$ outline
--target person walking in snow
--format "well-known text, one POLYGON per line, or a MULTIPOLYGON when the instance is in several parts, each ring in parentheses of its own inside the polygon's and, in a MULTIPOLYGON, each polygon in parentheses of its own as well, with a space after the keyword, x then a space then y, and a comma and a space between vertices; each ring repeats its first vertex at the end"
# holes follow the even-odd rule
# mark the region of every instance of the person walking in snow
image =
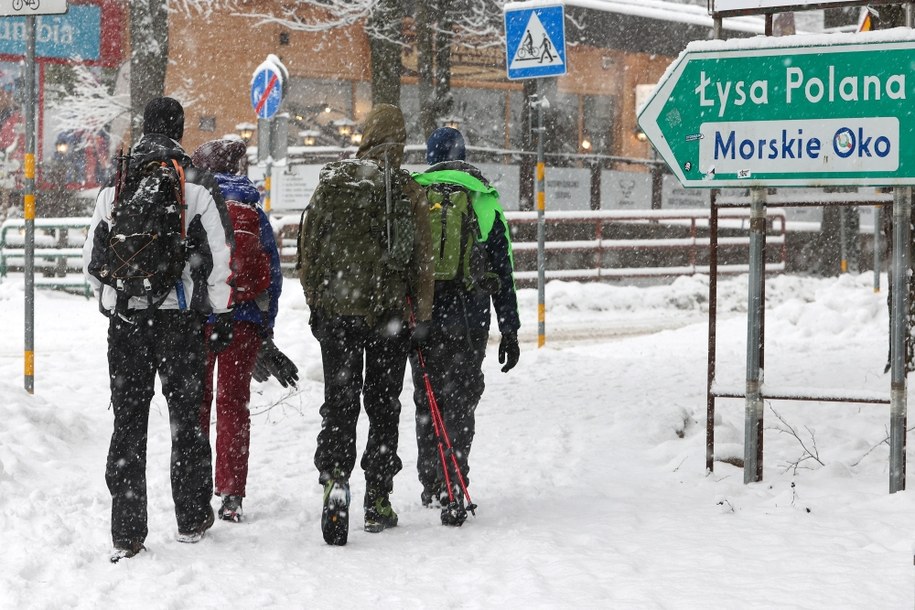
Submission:
MULTIPOLYGON (((242 501, 246 494, 250 439, 250 385, 258 354, 272 362, 281 357, 283 363, 275 371, 284 387, 297 381, 297 368, 273 344, 273 329, 283 282, 279 253, 269 217, 259 205, 260 194, 248 177, 239 173, 245 168, 246 146, 241 140, 218 139, 206 142, 193 153, 192 160, 195 167, 212 172, 225 201, 233 227, 235 246, 233 273, 236 288, 231 341, 223 352, 208 351, 204 392, 200 417, 204 434, 209 437, 211 408, 214 392, 214 371, 218 359, 219 367, 216 388, 216 433, 215 494, 223 498, 218 517, 231 522, 240 522, 243 517, 242 501)), ((211 315, 206 329, 212 330, 216 317, 211 315)))
POLYGON ((368 112, 357 158, 331 163, 322 168, 319 183, 309 203, 299 235, 299 274, 311 313, 310 326, 321 347, 325 387, 315 461, 324 490, 322 530, 326 543, 339 546, 347 543, 350 494, 349 479, 356 462, 356 428, 362 396, 369 423, 368 438, 361 462, 367 484, 363 503, 366 532, 378 532, 397 525, 398 518, 390 503, 394 477, 403 465, 397 453, 401 394, 410 344, 421 344, 428 332, 433 288, 427 205, 421 189, 401 167, 406 136, 403 114, 398 107, 381 103, 368 112), (418 321, 411 333, 408 323, 411 306, 418 321))
POLYGON ((504 373, 517 365, 520 353, 517 335, 520 325, 514 279, 510 232, 497 192, 476 167, 465 161, 466 149, 461 132, 444 126, 434 131, 427 140, 427 161, 431 166, 425 172, 412 175, 425 189, 430 206, 433 242, 441 245, 435 258, 435 286, 431 333, 423 350, 424 370, 415 351, 410 356, 413 377, 417 444, 418 448, 417 470, 422 487, 421 500, 424 506, 442 506, 441 520, 444 525, 461 526, 466 518, 463 494, 454 473, 449 474, 452 485, 451 494, 447 488, 424 383, 424 372, 428 374, 443 421, 450 438, 465 484, 469 485, 469 455, 475 431, 475 411, 484 390, 482 366, 489 334, 492 302, 501 335, 499 358, 504 373), (459 242, 452 240, 447 226, 469 226, 469 235, 462 235, 459 242), (455 243, 453 256, 447 251, 455 243))
POLYGON ((168 408, 171 432, 171 484, 180 542, 196 543, 213 524, 211 451, 199 422, 206 357, 203 322, 211 312, 218 318, 209 345, 215 352, 227 347, 231 338, 232 287, 230 283, 231 228, 222 196, 209 174, 196 171, 181 145, 185 116, 179 101, 161 96, 150 101, 144 109, 143 135, 130 152, 129 165, 117 174, 113 184, 100 190, 83 253, 84 273, 99 296, 101 311, 109 317, 108 359, 114 423, 105 475, 112 500, 111 527, 114 563, 142 552, 148 531, 146 469, 148 418, 158 372, 168 408))

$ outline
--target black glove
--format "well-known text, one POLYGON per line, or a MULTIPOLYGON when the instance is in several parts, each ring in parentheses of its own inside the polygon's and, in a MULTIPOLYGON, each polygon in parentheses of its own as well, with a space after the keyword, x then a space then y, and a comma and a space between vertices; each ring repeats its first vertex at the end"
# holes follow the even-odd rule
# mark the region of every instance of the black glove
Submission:
POLYGON ((233 315, 231 311, 225 313, 217 314, 215 323, 213 325, 212 330, 208 338, 208 350, 217 354, 225 350, 231 343, 233 336, 233 315))
MULTIPOLYGON (((268 338, 263 341, 260 348, 255 366, 255 375, 260 368, 261 374, 265 371, 276 378, 283 387, 295 386, 298 379, 298 369, 292 361, 276 347, 272 339, 268 338)), ((253 374, 252 376, 259 381, 261 381, 253 374)))
POLYGON ((414 349, 423 347, 429 339, 431 332, 431 324, 427 321, 417 321, 410 335, 410 346, 414 349))
POLYGON ((252 371, 252 379, 260 383, 265 382, 270 377, 270 373, 262 359, 262 353, 259 348, 258 354, 255 360, 254 367, 252 371))
POLYGON ((508 332, 502 334, 501 340, 499 346, 498 362, 504 365, 500 371, 507 372, 517 365, 520 355, 520 350, 516 332, 508 332))

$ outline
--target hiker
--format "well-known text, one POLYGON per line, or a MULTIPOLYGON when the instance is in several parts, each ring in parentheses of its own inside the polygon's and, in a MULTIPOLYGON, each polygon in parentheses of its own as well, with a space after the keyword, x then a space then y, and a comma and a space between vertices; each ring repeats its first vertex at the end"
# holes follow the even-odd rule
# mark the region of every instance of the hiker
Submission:
POLYGON ((419 479, 422 485, 421 500, 425 507, 442 507, 441 520, 444 525, 461 526, 467 515, 461 483, 469 485, 469 455, 475 431, 475 411, 484 390, 482 366, 489 334, 492 302, 501 336, 498 354, 502 372, 508 372, 517 364, 520 354, 517 335, 520 325, 515 288, 510 234, 497 192, 474 166, 465 162, 466 149, 461 132, 445 126, 434 131, 427 140, 427 161, 431 166, 425 172, 412 175, 426 189, 434 245, 435 285, 431 333, 422 351, 424 368, 415 351, 410 355, 413 376, 419 479), (449 472, 451 490, 445 485, 444 470, 440 455, 423 374, 428 374, 435 399, 461 472, 449 472))
POLYGON ((171 433, 171 485, 178 527, 178 542, 197 543, 214 523, 210 445, 199 424, 206 356, 203 323, 210 313, 217 315, 209 347, 217 353, 229 345, 232 327, 232 287, 230 283, 231 227, 222 196, 210 174, 196 170, 180 144, 185 117, 181 104, 168 96, 151 99, 144 110, 143 135, 126 157, 121 156, 115 182, 100 191, 83 252, 84 273, 99 296, 100 310, 109 317, 108 358, 114 424, 106 466, 106 481, 112 497, 112 563, 143 552, 147 529, 146 457, 149 410, 158 372, 168 408, 171 433))
MULTIPOLYGON (((242 140, 216 139, 201 145, 192 156, 193 166, 213 173, 226 204, 233 227, 235 249, 232 263, 235 291, 231 342, 223 352, 208 351, 203 399, 200 414, 203 433, 209 438, 211 408, 214 394, 214 370, 218 359, 219 367, 216 388, 216 433, 215 494, 223 499, 217 515, 223 520, 239 523, 243 517, 242 501, 246 494, 250 438, 250 384, 259 352, 278 354, 285 360, 276 370, 282 386, 294 385, 298 378, 296 366, 273 345, 273 331, 283 280, 279 254, 273 230, 268 217, 259 204, 260 193, 247 176, 240 174, 245 165, 247 147, 242 140)), ((206 328, 210 334, 216 318, 211 315, 206 328)))
POLYGON ((362 396, 369 421, 368 441, 360 463, 367 481, 364 499, 365 531, 374 533, 397 525, 398 518, 390 503, 394 475, 403 467, 397 452, 401 393, 410 345, 421 344, 428 332, 433 290, 427 205, 422 190, 401 167, 406 136, 403 114, 395 105, 377 104, 367 116, 357 158, 329 163, 322 168, 318 185, 308 205, 299 234, 299 274, 311 312, 310 326, 321 347, 325 387, 315 459, 320 484, 325 487, 321 530, 328 545, 343 545, 347 542, 350 495, 349 479, 356 462, 356 428, 362 396), (408 322, 411 307, 418 321, 411 332, 408 322))

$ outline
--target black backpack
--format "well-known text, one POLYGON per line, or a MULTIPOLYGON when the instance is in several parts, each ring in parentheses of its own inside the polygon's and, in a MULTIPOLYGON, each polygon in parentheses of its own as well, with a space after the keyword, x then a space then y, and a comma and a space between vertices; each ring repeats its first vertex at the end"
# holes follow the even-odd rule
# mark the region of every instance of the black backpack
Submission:
POLYGON ((116 290, 118 298, 117 311, 123 313, 130 297, 145 297, 151 310, 163 303, 171 289, 178 287, 180 303, 183 292, 179 286, 187 258, 185 219, 186 214, 184 169, 175 159, 164 159, 134 163, 129 155, 120 155, 118 159, 115 195, 104 263, 100 273, 101 279, 116 290))

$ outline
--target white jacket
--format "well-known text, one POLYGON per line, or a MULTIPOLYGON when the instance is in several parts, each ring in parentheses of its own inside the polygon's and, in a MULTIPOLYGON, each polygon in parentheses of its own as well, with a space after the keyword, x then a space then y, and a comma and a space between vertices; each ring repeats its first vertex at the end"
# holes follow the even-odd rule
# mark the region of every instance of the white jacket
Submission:
MULTIPOLYGON (((194 250, 210 260, 201 260, 201 255, 193 255, 184 268, 182 276, 187 307, 202 313, 222 313, 231 310, 233 293, 231 283, 230 261, 233 246, 231 224, 221 195, 214 179, 209 174, 192 169, 186 170, 185 198, 187 207, 185 225, 188 240, 206 241, 194 250), (193 280, 191 267, 192 263, 196 266, 210 267, 205 286, 193 280)), ((99 194, 83 251, 83 269, 87 279, 96 291, 101 290, 100 302, 103 308, 113 313, 118 295, 113 287, 103 283, 90 270, 94 261, 103 261, 105 254, 99 246, 104 245, 102 236, 110 232, 115 190, 113 186, 104 188, 99 194)), ((175 289, 172 289, 159 308, 164 309, 178 309, 179 305, 175 289)), ((144 309, 148 307, 147 299, 134 297, 128 303, 128 309, 144 309)))

